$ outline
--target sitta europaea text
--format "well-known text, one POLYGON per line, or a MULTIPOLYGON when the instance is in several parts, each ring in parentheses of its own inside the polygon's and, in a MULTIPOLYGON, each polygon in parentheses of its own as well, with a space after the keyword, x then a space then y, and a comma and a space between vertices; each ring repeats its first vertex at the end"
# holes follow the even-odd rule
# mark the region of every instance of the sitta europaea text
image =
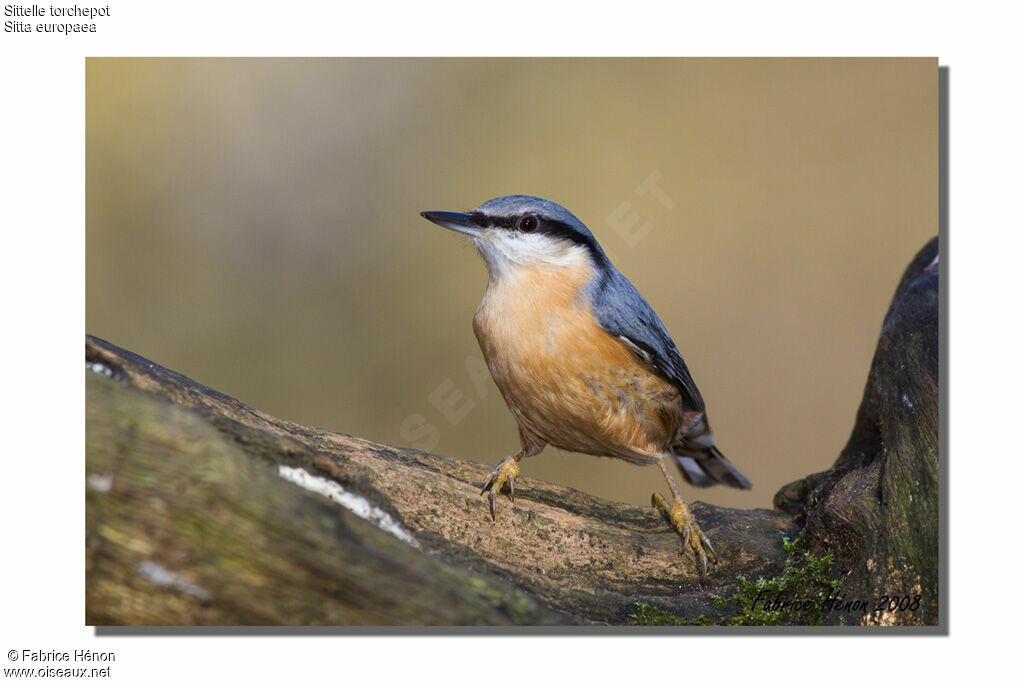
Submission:
POLYGON ((673 459, 688 482, 699 487, 721 484, 747 490, 751 483, 716 448, 703 400, 678 349, 660 319, 628 279, 615 268, 589 229, 563 206, 536 197, 519 195, 491 199, 470 212, 423 211, 422 217, 466 236, 482 255, 489 274, 487 289, 473 319, 474 331, 491 374, 518 425, 521 451, 498 462, 481 493, 489 492, 492 520, 497 494, 506 487, 513 503, 519 460, 539 454, 548 444, 568 451, 618 458, 640 465, 658 464, 674 499, 669 506, 657 492, 651 498, 695 554, 702 574, 706 572, 708 553, 714 558, 712 545, 695 520, 665 466, 665 458, 673 459))

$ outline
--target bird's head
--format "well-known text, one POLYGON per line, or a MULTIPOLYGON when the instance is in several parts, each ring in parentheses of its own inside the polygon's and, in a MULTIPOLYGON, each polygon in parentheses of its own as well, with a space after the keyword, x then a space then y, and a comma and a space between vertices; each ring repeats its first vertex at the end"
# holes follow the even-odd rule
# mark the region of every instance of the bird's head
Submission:
POLYGON ((491 277, 496 278, 524 267, 554 268, 579 263, 581 259, 590 259, 594 267, 602 267, 608 260, 593 235, 582 222, 562 206, 548 200, 526 195, 514 195, 491 199, 469 212, 429 211, 420 213, 423 217, 439 225, 465 235, 476 247, 486 262, 491 277))

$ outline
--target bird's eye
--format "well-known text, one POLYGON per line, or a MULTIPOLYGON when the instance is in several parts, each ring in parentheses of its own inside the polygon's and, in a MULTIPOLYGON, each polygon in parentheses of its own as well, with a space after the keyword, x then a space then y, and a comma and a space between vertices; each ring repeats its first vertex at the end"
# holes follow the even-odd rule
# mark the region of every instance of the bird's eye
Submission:
POLYGON ((532 232, 537 228, 538 220, 534 215, 526 215, 519 221, 519 229, 523 232, 532 232))

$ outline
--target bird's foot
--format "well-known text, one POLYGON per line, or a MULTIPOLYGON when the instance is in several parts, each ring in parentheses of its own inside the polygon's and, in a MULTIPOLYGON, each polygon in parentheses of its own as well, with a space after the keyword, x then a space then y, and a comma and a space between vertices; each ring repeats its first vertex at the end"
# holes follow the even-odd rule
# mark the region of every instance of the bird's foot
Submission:
POLYGON ((492 522, 495 518, 495 504, 497 496, 502 489, 507 487, 510 499, 514 505, 514 483, 519 474, 517 461, 514 455, 501 460, 492 472, 480 495, 490 492, 489 499, 489 504, 492 522))
POLYGON ((674 492, 673 497, 673 503, 670 507, 659 493, 653 493, 652 498, 652 506, 659 509, 669 522, 683 538, 684 549, 688 545, 695 555, 701 580, 707 575, 707 566, 709 554, 713 562, 717 563, 717 556, 708 538, 700 528, 688 507, 674 492))

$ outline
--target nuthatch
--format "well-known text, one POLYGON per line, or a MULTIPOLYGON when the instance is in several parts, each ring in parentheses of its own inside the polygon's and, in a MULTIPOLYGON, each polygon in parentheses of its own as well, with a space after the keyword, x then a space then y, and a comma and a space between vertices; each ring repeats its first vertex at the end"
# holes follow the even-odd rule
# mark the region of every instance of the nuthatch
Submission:
POLYGON ((489 492, 492 520, 497 493, 507 486, 511 502, 520 459, 538 454, 549 444, 568 451, 618 458, 640 465, 657 464, 668 483, 674 503, 670 506, 655 492, 651 504, 660 509, 697 556, 702 575, 713 547, 680 497, 677 486, 663 464, 666 457, 673 459, 688 482, 701 488, 719 483, 747 490, 751 484, 715 447, 703 400, 677 348, 658 316, 625 276, 614 267, 588 228, 564 207, 537 197, 517 195, 491 199, 470 212, 422 212, 424 218, 466 236, 482 255, 489 274, 487 289, 473 319, 474 330, 491 374, 518 425, 521 451, 498 462, 481 493, 489 492))

